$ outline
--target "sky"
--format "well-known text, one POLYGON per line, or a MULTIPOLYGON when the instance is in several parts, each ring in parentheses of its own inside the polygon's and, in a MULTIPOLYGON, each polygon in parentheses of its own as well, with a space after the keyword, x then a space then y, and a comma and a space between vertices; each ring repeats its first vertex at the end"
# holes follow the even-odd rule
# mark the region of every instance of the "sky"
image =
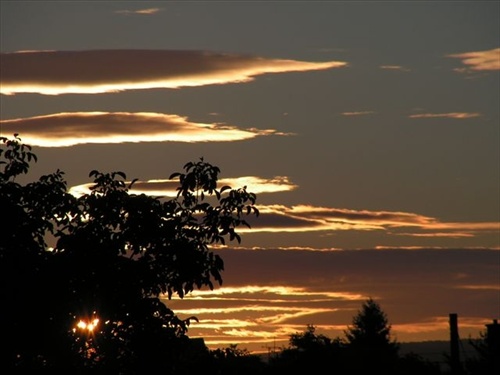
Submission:
POLYGON ((251 229, 241 229, 242 242, 215 249, 224 259, 223 286, 164 301, 181 317, 197 316, 187 335, 202 338, 211 349, 235 344, 252 352, 273 350, 287 345, 290 334, 304 331, 308 323, 330 338, 342 337, 366 299, 374 298, 388 316, 394 340, 403 341, 449 340, 449 313, 457 314, 461 338, 476 337, 500 314, 500 1, 0 1, 0 134, 9 137, 17 132, 39 157, 26 181, 62 169, 71 192, 76 195, 88 192, 90 170, 125 172, 129 180, 139 179, 131 192, 173 197, 176 182, 167 178, 174 172, 180 172, 185 163, 202 159, 221 168, 221 186, 243 187, 256 194, 260 217, 249 219, 251 229))

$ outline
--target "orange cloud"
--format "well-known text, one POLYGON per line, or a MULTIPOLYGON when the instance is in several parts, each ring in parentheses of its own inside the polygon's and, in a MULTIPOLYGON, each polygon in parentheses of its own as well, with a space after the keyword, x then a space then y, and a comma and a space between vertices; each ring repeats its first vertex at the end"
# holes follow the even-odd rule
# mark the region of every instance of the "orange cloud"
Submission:
POLYGON ((207 124, 190 122, 186 117, 170 114, 143 112, 72 112, 6 120, 0 120, 3 133, 20 134, 25 142, 34 146, 47 147, 63 147, 89 143, 159 142, 211 142, 238 141, 266 135, 285 135, 274 130, 240 129, 236 127, 218 123, 207 124))
POLYGON ((452 112, 450 113, 430 113, 418 114, 410 115, 409 118, 443 118, 464 119, 478 117, 482 115, 479 113, 457 112, 452 112))
POLYGON ((83 51, 38 51, 26 53, 1 53, 2 69, 0 93, 8 95, 20 93, 35 93, 53 95, 74 93, 79 94, 91 94, 117 92, 126 90, 183 87, 246 82, 253 80, 255 76, 264 74, 320 70, 344 67, 347 63, 338 61, 318 62, 310 62, 280 59, 271 59, 253 56, 202 51, 172 50, 87 50, 83 51))
MULTIPOLYGON (((467 66, 467 70, 465 72, 469 70, 476 71, 489 71, 500 70, 500 47, 495 49, 480 51, 469 52, 457 54, 453 54, 446 56, 448 57, 461 59, 463 64, 467 66)), ((463 72, 465 71, 460 69, 455 71, 463 72)))

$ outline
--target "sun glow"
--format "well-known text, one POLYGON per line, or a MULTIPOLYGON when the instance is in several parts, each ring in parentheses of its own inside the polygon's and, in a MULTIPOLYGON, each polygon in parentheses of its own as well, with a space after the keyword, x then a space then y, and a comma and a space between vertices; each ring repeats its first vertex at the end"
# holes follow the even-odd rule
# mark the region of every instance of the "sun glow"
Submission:
POLYGON ((99 318, 95 318, 93 319, 88 321, 82 320, 84 319, 79 320, 77 324, 75 329, 72 331, 76 331, 76 327, 77 328, 82 331, 91 333, 95 330, 99 322, 99 318))

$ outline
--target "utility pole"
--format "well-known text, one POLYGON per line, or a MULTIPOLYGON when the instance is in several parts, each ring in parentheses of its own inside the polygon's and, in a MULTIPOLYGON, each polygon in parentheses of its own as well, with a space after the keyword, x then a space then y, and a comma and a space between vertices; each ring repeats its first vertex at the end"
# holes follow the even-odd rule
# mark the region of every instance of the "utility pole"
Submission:
POLYGON ((458 322, 457 315, 458 314, 454 313, 449 314, 450 338, 450 359, 451 375, 458 375, 462 373, 461 369, 459 349, 459 345, 458 322))
POLYGON ((272 348, 268 345, 267 344, 261 347, 267 349, 267 362, 269 363, 271 359, 271 350, 272 348))

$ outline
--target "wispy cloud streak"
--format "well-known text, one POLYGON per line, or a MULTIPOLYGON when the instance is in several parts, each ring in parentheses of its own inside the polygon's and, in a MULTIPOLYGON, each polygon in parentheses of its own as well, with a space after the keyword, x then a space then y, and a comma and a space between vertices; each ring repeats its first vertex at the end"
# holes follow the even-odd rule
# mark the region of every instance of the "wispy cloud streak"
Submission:
POLYGON ((387 70, 389 70, 406 72, 412 71, 408 68, 406 68, 402 66, 398 65, 382 65, 381 64, 380 69, 387 70))
POLYGON ((119 10, 114 13, 120 14, 131 15, 150 15, 155 14, 161 11, 161 9, 159 8, 144 8, 146 9, 128 10, 119 10))
MULTIPOLYGON (((259 205, 260 215, 258 219, 248 219, 253 228, 248 233, 267 232, 299 232, 352 230, 369 231, 378 230, 387 231, 389 235, 394 228, 412 228, 416 230, 433 231, 438 231, 435 235, 441 237, 445 236, 444 231, 449 230, 449 237, 471 235, 475 232, 486 231, 491 232, 498 231, 500 227, 500 222, 441 222, 436 218, 426 216, 414 213, 391 211, 380 211, 356 210, 300 205, 288 207, 283 205, 259 205), (466 234, 455 232, 457 231, 466 231, 466 234)), ((246 232, 247 228, 242 230, 246 232)))
POLYGON ((360 116, 373 114, 376 112, 372 111, 353 111, 349 112, 342 112, 341 114, 344 116, 360 116))
POLYGON ((81 144, 94 143, 106 144, 132 142, 136 143, 143 142, 212 142, 235 141, 250 139, 258 136, 273 135, 285 135, 274 130, 240 129, 234 126, 217 123, 197 123, 191 122, 185 117, 173 114, 142 112, 72 112, 6 120, 0 121, 3 133, 20 134, 25 142, 34 146, 47 147, 63 147, 81 144))
POLYGON ((173 88, 242 82, 249 82, 256 76, 264 74, 320 70, 344 67, 346 63, 337 61, 315 62, 265 58, 256 56, 200 51, 176 50, 86 50, 82 51, 38 51, 26 53, 1 53, 2 69, 0 93, 10 95, 20 93, 35 93, 53 95, 74 93, 79 94, 91 94, 115 92, 138 89, 173 88))
POLYGON ((306 321, 322 315, 330 315, 346 309, 342 304, 349 303, 360 303, 368 297, 364 294, 326 290, 320 291, 302 287, 279 285, 246 285, 238 287, 223 287, 213 290, 197 290, 180 301, 174 302, 176 312, 181 316, 195 316, 202 317, 192 328, 194 336, 198 334, 205 338, 207 344, 215 346, 230 342, 236 338, 240 344, 251 343, 255 344, 264 339, 269 339, 278 336, 280 340, 286 341, 287 336, 304 327, 306 321))
POLYGON ((452 112, 448 113, 426 113, 409 115, 409 118, 442 118, 463 119, 479 117, 482 115, 480 113, 472 112, 452 112))

